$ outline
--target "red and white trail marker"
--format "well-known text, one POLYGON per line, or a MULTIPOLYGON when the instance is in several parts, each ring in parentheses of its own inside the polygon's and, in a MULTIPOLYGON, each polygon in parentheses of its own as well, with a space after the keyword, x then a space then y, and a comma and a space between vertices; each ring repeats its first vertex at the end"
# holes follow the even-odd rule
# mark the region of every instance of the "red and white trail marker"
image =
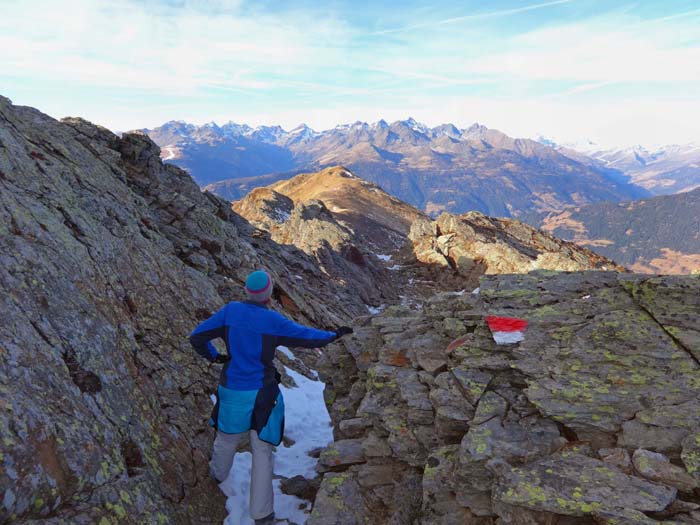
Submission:
POLYGON ((486 320, 495 341, 498 345, 513 344, 524 340, 524 336, 528 325, 527 321, 522 319, 509 317, 487 316, 486 320))

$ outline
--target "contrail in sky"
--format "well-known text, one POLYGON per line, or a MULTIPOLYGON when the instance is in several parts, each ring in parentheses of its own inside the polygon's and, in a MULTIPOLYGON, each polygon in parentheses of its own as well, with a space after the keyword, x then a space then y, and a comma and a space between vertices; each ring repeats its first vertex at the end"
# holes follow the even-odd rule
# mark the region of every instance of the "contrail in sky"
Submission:
POLYGON ((549 2, 509 9, 450 18, 433 22, 418 24, 397 28, 387 29, 369 33, 369 35, 380 35, 413 30, 450 24, 473 19, 492 18, 510 15, 557 5, 572 3, 577 0, 555 0, 549 2))

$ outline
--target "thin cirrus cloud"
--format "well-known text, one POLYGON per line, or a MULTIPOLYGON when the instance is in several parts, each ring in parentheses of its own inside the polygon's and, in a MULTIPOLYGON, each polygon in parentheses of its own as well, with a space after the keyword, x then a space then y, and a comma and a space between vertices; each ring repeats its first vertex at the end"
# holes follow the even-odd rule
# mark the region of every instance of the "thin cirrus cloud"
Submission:
POLYGON ((442 19, 434 21, 408 25, 406 26, 373 31, 368 35, 382 35, 431 28, 438 28, 445 25, 461 23, 467 21, 483 19, 503 17, 554 6, 571 3, 577 0, 554 0, 549 2, 532 4, 514 8, 479 13, 442 19))
POLYGON ((199 122, 228 119, 293 127, 302 120, 320 129, 346 121, 402 118, 412 115, 434 125, 449 120, 462 127, 477 120, 512 134, 530 136, 540 132, 570 140, 589 138, 617 143, 697 140, 689 121, 700 121, 700 12, 690 0, 627 2, 623 0, 477 0, 468 3, 447 1, 425 7, 408 0, 400 11, 381 4, 292 2, 281 5, 239 0, 162 0, 156 3, 127 0, 22 0, 0 3, 0 86, 16 102, 34 105, 57 116, 83 115, 115 129, 153 126, 174 118, 199 122))

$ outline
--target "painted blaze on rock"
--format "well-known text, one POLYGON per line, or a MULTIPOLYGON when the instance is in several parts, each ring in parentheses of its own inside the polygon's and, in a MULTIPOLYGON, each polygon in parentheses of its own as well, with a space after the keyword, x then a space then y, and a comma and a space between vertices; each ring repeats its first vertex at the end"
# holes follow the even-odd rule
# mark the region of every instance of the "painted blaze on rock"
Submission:
POLYGON ((511 317, 487 316, 486 320, 490 330, 496 343, 500 345, 509 344, 514 344, 523 341, 528 324, 527 320, 511 317))

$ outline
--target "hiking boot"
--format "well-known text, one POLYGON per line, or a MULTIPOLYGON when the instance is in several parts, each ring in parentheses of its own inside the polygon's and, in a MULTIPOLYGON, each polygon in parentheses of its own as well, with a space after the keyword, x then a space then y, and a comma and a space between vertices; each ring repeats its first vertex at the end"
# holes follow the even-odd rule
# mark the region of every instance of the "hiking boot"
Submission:
POLYGON ((275 516, 274 512, 263 518, 257 519, 255 521, 255 525, 274 525, 275 516))

